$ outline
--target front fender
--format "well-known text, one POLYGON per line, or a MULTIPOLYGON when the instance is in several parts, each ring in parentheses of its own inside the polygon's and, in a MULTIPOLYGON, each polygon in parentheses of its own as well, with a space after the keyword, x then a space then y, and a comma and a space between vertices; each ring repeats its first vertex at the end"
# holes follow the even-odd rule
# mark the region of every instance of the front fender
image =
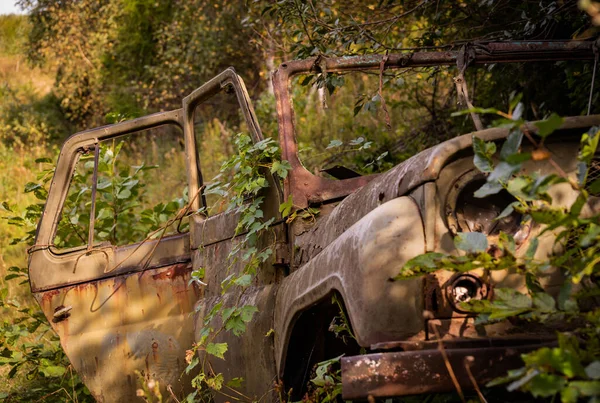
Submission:
POLYGON ((355 336, 360 345, 366 347, 380 342, 409 339, 424 333, 423 312, 423 279, 417 279, 393 282, 389 279, 396 275, 408 260, 425 252, 425 238, 422 219, 417 205, 411 197, 400 197, 380 205, 353 225, 305 265, 283 280, 277 294, 275 317, 275 357, 280 377, 285 366, 286 352, 294 323, 301 312, 325 297, 334 290, 342 295, 355 336))

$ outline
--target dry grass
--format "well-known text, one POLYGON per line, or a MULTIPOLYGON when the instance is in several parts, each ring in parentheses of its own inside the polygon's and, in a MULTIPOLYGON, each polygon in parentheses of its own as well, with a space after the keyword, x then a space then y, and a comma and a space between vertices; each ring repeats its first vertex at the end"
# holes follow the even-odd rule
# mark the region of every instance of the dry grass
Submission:
POLYGON ((24 55, 0 55, 0 82, 4 85, 8 85, 12 88, 17 88, 22 87, 30 89, 38 96, 43 96, 51 91, 54 81, 54 75, 52 70, 35 67, 30 67, 24 55))

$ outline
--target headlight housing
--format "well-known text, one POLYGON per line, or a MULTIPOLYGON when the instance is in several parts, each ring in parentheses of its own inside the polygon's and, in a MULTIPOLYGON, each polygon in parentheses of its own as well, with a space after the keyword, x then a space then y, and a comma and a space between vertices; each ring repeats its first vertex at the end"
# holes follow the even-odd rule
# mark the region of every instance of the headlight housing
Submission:
POLYGON ((497 219, 509 204, 517 200, 505 190, 498 193, 481 198, 476 198, 473 193, 486 183, 486 176, 476 170, 471 170, 459 177, 453 185, 446 199, 446 217, 449 230, 455 235, 460 232, 479 232, 485 234, 492 242, 502 232, 514 237, 517 243, 522 243, 528 235, 530 226, 523 223, 523 216, 514 210, 509 216, 497 219))

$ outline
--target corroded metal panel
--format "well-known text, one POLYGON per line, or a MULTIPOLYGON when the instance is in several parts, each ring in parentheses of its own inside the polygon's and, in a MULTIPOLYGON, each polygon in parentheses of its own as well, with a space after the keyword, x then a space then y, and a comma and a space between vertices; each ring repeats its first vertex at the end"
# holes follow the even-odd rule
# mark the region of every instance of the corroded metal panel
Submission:
POLYGON ((478 341, 470 341, 457 348, 445 347, 445 357, 441 350, 435 348, 423 350, 371 354, 342 358, 342 391, 344 399, 363 399, 369 397, 384 397, 455 391, 455 387, 448 368, 449 364, 461 388, 472 389, 474 381, 479 385, 483 385, 495 378, 504 375, 507 370, 522 367, 521 355, 540 347, 553 345, 548 343, 531 343, 531 340, 514 339, 509 343, 500 343, 500 347, 492 344, 480 348, 478 341))
POLYGON ((300 312, 323 298, 333 290, 341 293, 355 335, 360 345, 367 347, 378 342, 416 337, 424 338, 422 294, 423 279, 415 279, 396 282, 389 281, 410 258, 425 252, 423 224, 416 204, 410 197, 400 197, 383 204, 353 225, 301 268, 295 271, 282 281, 277 294, 275 317, 275 354, 280 375, 284 368, 286 351, 294 320, 300 312))
MULTIPOLYGON (((227 343, 228 349, 224 360, 207 355, 200 351, 200 359, 207 359, 210 363, 212 370, 223 375, 226 382, 236 378, 243 378, 243 383, 236 391, 248 397, 248 401, 278 402, 274 387, 277 380, 274 357, 273 341, 274 337, 272 333, 276 286, 272 285, 252 286, 244 290, 243 294, 228 293, 207 298, 199 301, 197 307, 197 313, 194 318, 196 326, 196 338, 199 339, 199 333, 204 325, 204 315, 212 309, 217 303, 223 303, 224 308, 235 306, 251 305, 257 307, 258 311, 253 317, 246 330, 242 335, 238 336, 230 332, 219 332, 212 342, 227 343)), ((217 315, 210 325, 215 329, 219 329, 223 325, 221 316, 217 315)), ((218 393, 214 393, 214 401, 219 402, 231 402, 228 397, 218 393)))
POLYGON ((74 367, 97 400, 103 402, 132 401, 136 399, 136 389, 141 386, 142 379, 137 379, 135 371, 139 371, 144 379, 153 379, 159 382, 164 396, 169 396, 167 385, 180 397, 186 394, 191 387, 189 376, 180 378, 186 366, 185 352, 193 343, 193 319, 191 315, 195 302, 202 297, 202 292, 194 285, 188 285, 192 265, 185 263, 165 267, 35 294, 45 315, 52 319, 52 326, 59 336, 62 346, 74 367), (64 315, 54 315, 62 309, 69 311, 64 315))

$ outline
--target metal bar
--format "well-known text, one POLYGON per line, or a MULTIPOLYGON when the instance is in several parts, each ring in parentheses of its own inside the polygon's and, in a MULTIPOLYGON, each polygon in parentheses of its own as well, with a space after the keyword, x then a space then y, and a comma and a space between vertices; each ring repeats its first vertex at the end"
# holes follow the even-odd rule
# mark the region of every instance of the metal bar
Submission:
MULTIPOLYGON (((542 41, 532 42, 506 42, 474 43, 470 45, 473 51, 471 63, 477 64, 544 61, 571 60, 594 60, 593 42, 583 41, 546 42, 542 41)), ((388 59, 385 64, 386 68, 395 67, 423 67, 455 64, 460 55, 460 50, 448 51, 407 52, 387 55, 388 59)), ((326 65, 327 73, 378 67, 384 55, 363 55, 358 56, 326 58, 320 63, 326 65)), ((294 61, 282 64, 281 67, 287 71, 288 76, 304 72, 318 71, 319 65, 315 63, 316 57, 304 60, 294 61)))
POLYGON ((99 153, 100 147, 97 142, 94 146, 94 167, 92 181, 91 207, 90 214, 90 218, 88 238, 87 249, 88 251, 92 250, 94 237, 95 217, 95 206, 97 190, 98 169, 99 157, 99 153))
MULTIPOLYGON (((441 392, 449 392, 455 389, 440 350, 428 350, 381 353, 342 358, 342 388, 343 398, 348 400, 363 399, 369 396, 378 397, 386 397, 441 392)), ((493 379, 506 374, 506 370, 518 368, 523 365, 520 355, 541 347, 554 345, 553 343, 525 344, 509 347, 496 347, 445 349, 446 354, 461 387, 465 389, 472 389, 473 385, 469 377, 466 365, 468 365, 478 384, 483 385, 493 379), (467 357, 474 357, 467 362, 467 357)))
POLYGON ((596 50, 595 53, 594 64, 593 69, 592 78, 590 86, 590 90, 588 104, 587 115, 591 114, 592 101, 593 97, 593 92, 594 90, 596 73, 598 61, 598 53, 596 50))

